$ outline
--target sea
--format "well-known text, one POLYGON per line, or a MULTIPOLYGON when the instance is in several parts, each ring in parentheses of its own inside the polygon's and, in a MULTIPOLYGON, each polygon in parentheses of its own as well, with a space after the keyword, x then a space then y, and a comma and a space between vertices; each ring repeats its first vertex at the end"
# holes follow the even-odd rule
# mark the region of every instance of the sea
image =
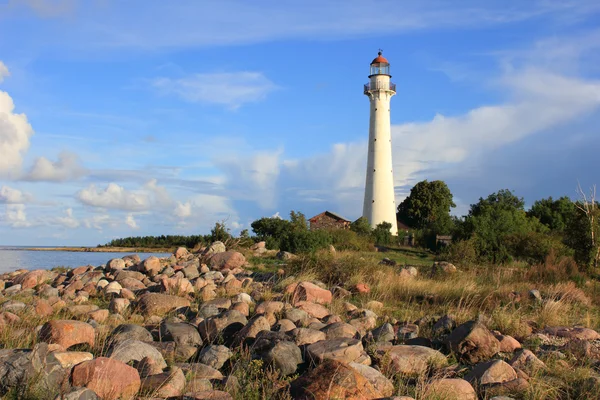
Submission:
MULTIPOLYGON (((115 258, 120 258, 133 253, 113 252, 77 252, 54 250, 49 251, 39 250, 26 250, 34 246, 0 246, 0 273, 9 272, 21 269, 26 269, 30 270, 39 269, 51 269, 55 267, 74 267, 90 265, 97 266, 105 265, 108 260, 115 258)), ((171 253, 137 253, 143 259, 153 255, 159 257, 168 257, 171 253)), ((36 245, 35 248, 43 248, 36 245)))

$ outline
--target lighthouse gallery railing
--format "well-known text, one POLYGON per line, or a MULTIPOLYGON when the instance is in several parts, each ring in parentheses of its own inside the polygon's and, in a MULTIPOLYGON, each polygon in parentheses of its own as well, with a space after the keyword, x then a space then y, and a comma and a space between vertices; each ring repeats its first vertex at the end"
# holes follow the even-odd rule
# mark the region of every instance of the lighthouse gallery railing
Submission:
POLYGON ((389 83, 378 82, 374 84, 368 83, 364 85, 364 93, 375 90, 390 90, 395 92, 396 90, 396 84, 395 84, 391 82, 389 83))

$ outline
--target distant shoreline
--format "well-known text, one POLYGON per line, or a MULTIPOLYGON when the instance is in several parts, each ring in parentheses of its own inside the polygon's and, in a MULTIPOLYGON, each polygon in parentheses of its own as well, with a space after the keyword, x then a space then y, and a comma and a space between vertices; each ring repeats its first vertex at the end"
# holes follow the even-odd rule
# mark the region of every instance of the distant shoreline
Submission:
POLYGON ((79 252, 94 252, 107 253, 111 252, 128 253, 172 253, 174 249, 168 248, 141 248, 137 247, 133 248, 123 247, 22 247, 12 249, 14 250, 37 251, 56 251, 79 252))

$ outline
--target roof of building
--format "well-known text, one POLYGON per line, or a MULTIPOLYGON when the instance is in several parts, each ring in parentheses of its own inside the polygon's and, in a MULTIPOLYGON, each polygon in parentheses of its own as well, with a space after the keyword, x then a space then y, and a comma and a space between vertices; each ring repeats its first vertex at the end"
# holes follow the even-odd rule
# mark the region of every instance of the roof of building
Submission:
POLYGON ((309 221, 311 221, 315 220, 319 217, 323 215, 327 215, 341 221, 350 222, 352 222, 351 221, 335 213, 329 211, 325 211, 321 213, 317 215, 316 215, 309 219, 309 221))
POLYGON ((389 64, 388 60, 384 57, 382 55, 382 51, 378 52, 378 57, 377 57, 372 61, 371 66, 372 64, 381 63, 385 63, 389 64))

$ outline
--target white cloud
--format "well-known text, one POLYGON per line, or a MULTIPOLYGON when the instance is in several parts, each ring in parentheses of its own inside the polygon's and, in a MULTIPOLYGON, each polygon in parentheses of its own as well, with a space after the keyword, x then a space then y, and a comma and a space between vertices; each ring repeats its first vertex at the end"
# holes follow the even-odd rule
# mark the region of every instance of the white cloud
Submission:
POLYGON ((109 183, 105 190, 99 189, 93 184, 84 189, 80 190, 77 194, 77 199, 83 203, 90 206, 108 209, 115 209, 129 211, 142 211, 150 209, 150 200, 148 194, 140 191, 135 192, 126 190, 125 188, 114 183, 109 183))
POLYGON ((191 216, 192 211, 192 206, 190 202, 188 201, 184 203, 182 203, 178 201, 174 211, 174 215, 179 218, 186 218, 191 216))
POLYGON ((135 219, 133 214, 129 213, 131 214, 127 214, 125 221, 126 225, 133 229, 139 229, 139 227, 135 219))
POLYGON ((255 202, 264 209, 270 209, 276 206, 277 202, 277 182, 279 177, 281 165, 281 157, 283 153, 283 149, 279 149, 274 151, 259 151, 249 155, 245 154, 240 154, 239 150, 233 154, 230 147, 228 154, 222 154, 214 160, 215 164, 223 171, 225 172, 226 178, 223 185, 232 196, 237 200, 250 200, 255 202))
POLYGON ((193 102, 208 103, 223 105, 235 109, 244 104, 263 100, 271 92, 278 87, 261 73, 257 72, 233 72, 229 73, 203 73, 177 79, 163 77, 154 79, 151 85, 162 94, 170 94, 178 96, 187 101, 193 102))
POLYGON ((79 158, 75 154, 65 151, 60 153, 56 162, 53 162, 44 157, 38 157, 34 163, 30 171, 24 178, 25 180, 36 181, 47 181, 62 182, 70 180, 75 180, 83 176, 87 171, 81 166, 79 158))
POLYGON ((107 214, 102 214, 100 215, 94 215, 90 218, 86 218, 83 222, 85 227, 89 229, 92 228, 102 232, 105 226, 111 224, 111 217, 107 214))
POLYGON ((9 226, 13 228, 24 228, 32 226, 32 223, 27 219, 26 210, 26 206, 23 204, 7 204, 5 209, 5 213, 2 217, 3 222, 9 226))
POLYGON ((31 194, 22 192, 22 191, 10 187, 5 185, 0 187, 0 203, 11 204, 19 204, 26 203, 32 200, 31 194))
POLYGON ((4 78, 10 76, 10 73, 6 65, 1 61, 0 62, 0 83, 3 82, 4 78))
POLYGON ((60 217, 56 217, 54 221, 58 224, 68 228, 74 229, 80 226, 80 222, 73 216, 73 211, 71 208, 67 208, 64 212, 66 216, 60 217))
POLYGON ((152 179, 144 185, 144 189, 152 193, 154 202, 161 207, 165 207, 170 206, 173 202, 167 190, 164 186, 159 186, 157 180, 158 179, 152 179))
POLYGON ((11 177, 15 176, 19 173, 22 163, 22 159, 29 147, 29 139, 35 133, 28 122, 25 114, 18 114, 14 113, 14 104, 12 99, 6 92, 0 91, 0 176, 6 176, 11 177))

